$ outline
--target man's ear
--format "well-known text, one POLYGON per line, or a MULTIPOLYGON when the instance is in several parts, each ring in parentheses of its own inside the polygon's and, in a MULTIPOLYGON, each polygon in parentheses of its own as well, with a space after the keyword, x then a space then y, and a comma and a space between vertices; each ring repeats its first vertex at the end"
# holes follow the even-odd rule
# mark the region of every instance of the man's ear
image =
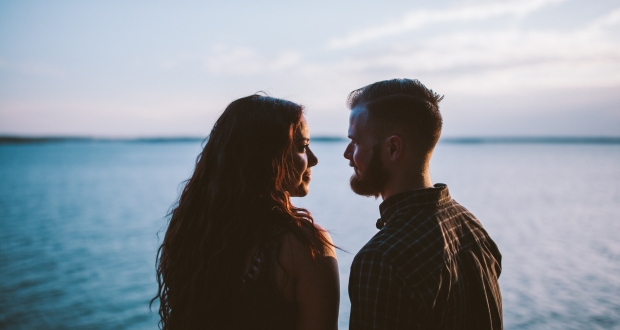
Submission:
POLYGON ((389 137, 388 136, 387 142, 389 155, 389 159, 393 161, 400 159, 403 155, 403 151, 404 145, 403 141, 401 137, 397 135, 393 135, 389 137))

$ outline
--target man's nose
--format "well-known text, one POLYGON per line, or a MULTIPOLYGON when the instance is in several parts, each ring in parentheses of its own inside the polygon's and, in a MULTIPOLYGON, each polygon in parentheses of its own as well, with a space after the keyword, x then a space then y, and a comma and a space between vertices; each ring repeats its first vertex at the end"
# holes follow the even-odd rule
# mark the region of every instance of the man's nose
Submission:
POLYGON ((344 157, 345 158, 351 160, 352 156, 352 147, 351 143, 349 143, 346 148, 343 155, 344 157))

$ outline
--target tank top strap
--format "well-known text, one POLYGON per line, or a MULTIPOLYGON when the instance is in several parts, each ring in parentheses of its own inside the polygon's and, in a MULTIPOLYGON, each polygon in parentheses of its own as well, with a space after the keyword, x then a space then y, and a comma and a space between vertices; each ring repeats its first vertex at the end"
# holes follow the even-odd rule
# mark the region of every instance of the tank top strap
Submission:
POLYGON ((249 269, 242 278, 242 288, 249 283, 255 281, 259 276, 259 275, 264 268, 272 266, 271 264, 277 263, 278 254, 281 243, 282 234, 286 231, 280 231, 272 236, 267 242, 258 245, 253 255, 249 269))
POLYGON ((260 248, 257 248, 252 258, 250 266, 248 270, 245 274, 242 279, 242 288, 248 283, 254 281, 258 276, 260 272, 262 263, 264 259, 263 253, 260 248))

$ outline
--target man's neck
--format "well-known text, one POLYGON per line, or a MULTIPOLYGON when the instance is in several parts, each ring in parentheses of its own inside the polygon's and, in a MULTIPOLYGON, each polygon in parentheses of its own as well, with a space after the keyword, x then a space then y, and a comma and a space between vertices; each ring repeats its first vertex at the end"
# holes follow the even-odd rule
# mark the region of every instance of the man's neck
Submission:
POLYGON ((430 172, 427 170, 425 171, 413 171, 408 173, 406 172, 400 174, 402 175, 393 175, 391 180, 388 183, 385 188, 381 193, 383 201, 391 196, 404 192, 421 189, 429 188, 434 187, 430 176, 430 172), (417 173, 412 175, 411 173, 417 173))

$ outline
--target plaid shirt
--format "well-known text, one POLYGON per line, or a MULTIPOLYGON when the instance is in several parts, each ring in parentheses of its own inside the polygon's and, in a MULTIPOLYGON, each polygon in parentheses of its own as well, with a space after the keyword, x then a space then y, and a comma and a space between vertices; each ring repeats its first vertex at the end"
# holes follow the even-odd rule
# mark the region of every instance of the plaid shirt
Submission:
POLYGON ((351 305, 350 329, 502 329, 502 316, 501 297, 498 280, 501 270, 501 255, 497 247, 477 219, 467 210, 451 198, 447 186, 443 184, 436 184, 433 188, 423 189, 397 194, 386 199, 380 206, 381 219, 377 223, 386 225, 357 253, 351 267, 349 290, 351 305))

